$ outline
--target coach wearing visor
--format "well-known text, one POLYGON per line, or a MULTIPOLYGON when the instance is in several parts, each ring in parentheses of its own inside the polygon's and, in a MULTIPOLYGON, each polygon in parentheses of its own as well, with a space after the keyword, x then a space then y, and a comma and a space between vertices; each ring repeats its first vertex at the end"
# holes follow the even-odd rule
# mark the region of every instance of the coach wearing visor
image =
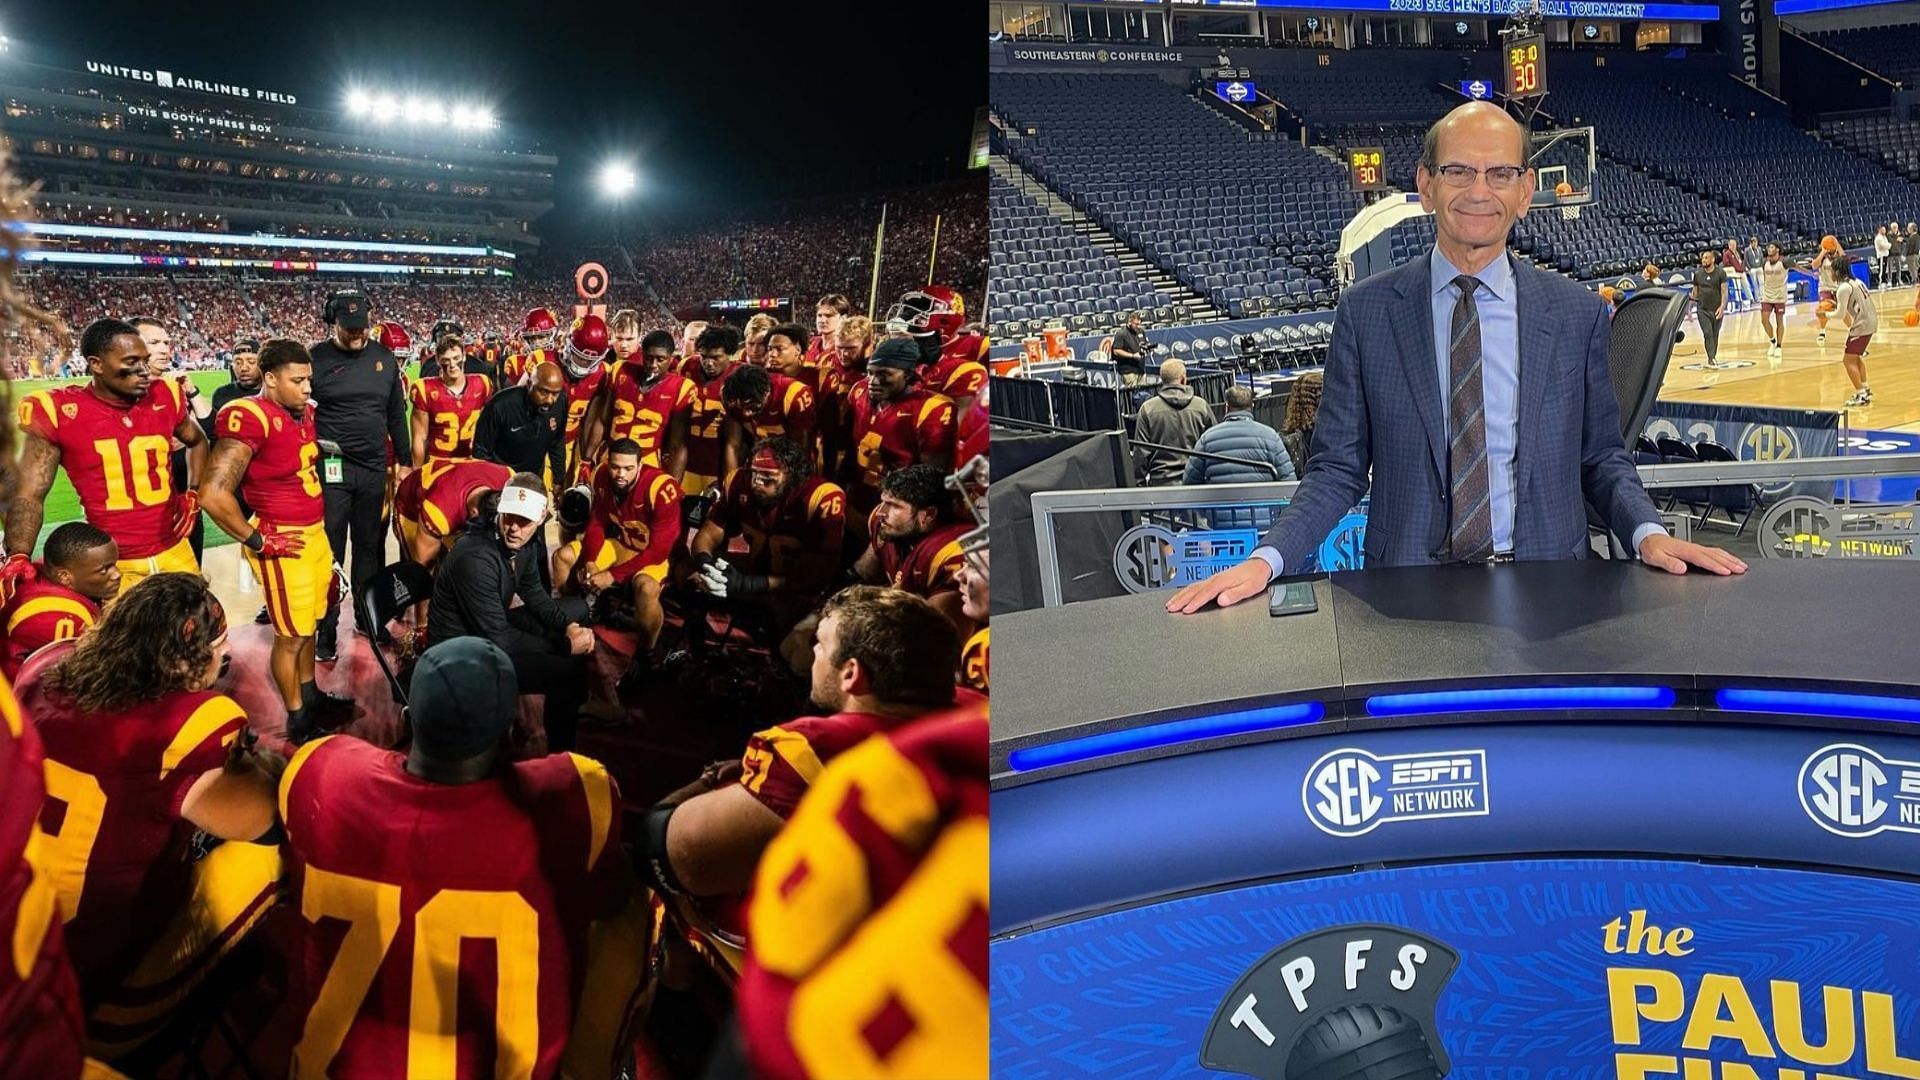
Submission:
POLYGON ((586 605, 577 598, 557 601, 541 582, 533 536, 546 524, 549 506, 543 481, 533 473, 516 473, 499 494, 482 494, 480 508, 436 573, 428 624, 428 646, 464 636, 482 637, 494 643, 512 659, 521 694, 545 694, 544 717, 549 753, 573 749, 579 710, 586 696, 587 659, 596 644, 592 631, 583 626, 586 605))
POLYGON ((1583 558, 1589 554, 1588 502, 1645 564, 1679 575, 1692 565, 1721 575, 1744 572, 1745 563, 1728 553, 1668 536, 1623 446, 1608 365, 1607 309, 1573 281, 1519 261, 1507 253, 1511 226, 1527 209, 1535 187, 1525 130, 1497 106, 1477 101, 1457 108, 1428 131, 1416 179, 1422 203, 1434 216, 1437 243, 1429 254, 1352 286, 1338 307, 1310 464, 1295 494, 1248 561, 1177 591, 1167 610, 1189 614, 1213 600, 1227 606, 1260 594, 1271 580, 1302 564, 1342 516, 1372 488, 1364 556, 1372 567, 1583 558))

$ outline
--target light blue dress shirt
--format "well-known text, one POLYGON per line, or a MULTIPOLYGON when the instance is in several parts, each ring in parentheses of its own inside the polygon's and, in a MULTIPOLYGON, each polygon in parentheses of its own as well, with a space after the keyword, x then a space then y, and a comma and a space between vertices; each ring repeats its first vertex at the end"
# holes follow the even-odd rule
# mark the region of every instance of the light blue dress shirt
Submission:
MULTIPOLYGON (((1496 553, 1510 552, 1513 548, 1515 457, 1518 435, 1519 331, 1514 267, 1510 257, 1502 255, 1475 275, 1480 283, 1474 296, 1481 333, 1481 373, 1489 483, 1492 542, 1496 553)), ((1430 254, 1430 302, 1436 367, 1442 400, 1443 445, 1451 446, 1450 418, 1446 404, 1452 383, 1451 362, 1448 349, 1452 336, 1452 316, 1461 291, 1453 282, 1462 273, 1435 247, 1430 254)), ((1267 563, 1276 578, 1283 573, 1284 560, 1277 549, 1264 545, 1252 553, 1267 563)), ((1636 553, 1647 536, 1665 531, 1659 523, 1645 523, 1635 530, 1631 546, 1636 553)))

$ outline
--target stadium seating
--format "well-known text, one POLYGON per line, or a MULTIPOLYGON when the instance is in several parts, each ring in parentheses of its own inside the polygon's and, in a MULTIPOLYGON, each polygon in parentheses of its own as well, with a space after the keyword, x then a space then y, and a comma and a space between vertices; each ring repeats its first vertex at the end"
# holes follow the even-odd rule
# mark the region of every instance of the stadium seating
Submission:
POLYGON ((1859 119, 1822 122, 1820 131, 1825 138, 1911 180, 1920 180, 1920 122, 1889 117, 1871 117, 1859 119))
POLYGON ((1817 43, 1854 61, 1864 67, 1911 88, 1920 80, 1920 26, 1909 24, 1847 29, 1813 33, 1806 35, 1817 43))
POLYGON ((993 74, 990 90, 995 109, 1022 135, 1006 140, 1009 155, 1031 174, 1083 210, 1124 243, 1232 316, 1328 308, 1333 304, 1332 263, 1338 232, 1361 206, 1336 163, 1297 142, 1247 133, 1179 87, 1152 76, 1101 76, 1070 74, 993 74), (1196 178, 1195 162, 1206 163, 1196 178))
POLYGON ((988 316, 999 338, 1014 337, 1028 330, 1028 323, 1059 319, 1077 333, 1114 324, 1121 310, 1158 305, 1161 296, 1151 284, 1122 267, 1117 258, 1094 247, 1085 237, 996 174, 990 182, 990 212, 994 225, 990 251, 992 271, 988 316))

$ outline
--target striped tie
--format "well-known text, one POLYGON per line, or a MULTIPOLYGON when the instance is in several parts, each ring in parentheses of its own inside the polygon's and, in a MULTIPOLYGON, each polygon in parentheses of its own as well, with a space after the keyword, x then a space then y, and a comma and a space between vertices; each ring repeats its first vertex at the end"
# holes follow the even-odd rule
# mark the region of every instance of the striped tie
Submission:
POLYGON ((1449 538, 1451 557, 1457 561, 1483 561, 1493 554, 1481 358, 1481 334, 1474 293, 1481 283, 1476 277, 1461 275, 1453 280, 1459 294, 1451 319, 1449 416, 1452 517, 1449 538))

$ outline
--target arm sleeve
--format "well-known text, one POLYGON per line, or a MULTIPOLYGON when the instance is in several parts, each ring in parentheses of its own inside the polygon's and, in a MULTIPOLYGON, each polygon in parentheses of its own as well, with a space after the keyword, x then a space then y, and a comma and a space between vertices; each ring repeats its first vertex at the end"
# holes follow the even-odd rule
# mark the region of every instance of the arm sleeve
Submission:
POLYGON ((396 463, 404 467, 413 466, 411 435, 407 410, 407 380, 396 359, 396 374, 389 391, 387 406, 387 428, 396 463))

